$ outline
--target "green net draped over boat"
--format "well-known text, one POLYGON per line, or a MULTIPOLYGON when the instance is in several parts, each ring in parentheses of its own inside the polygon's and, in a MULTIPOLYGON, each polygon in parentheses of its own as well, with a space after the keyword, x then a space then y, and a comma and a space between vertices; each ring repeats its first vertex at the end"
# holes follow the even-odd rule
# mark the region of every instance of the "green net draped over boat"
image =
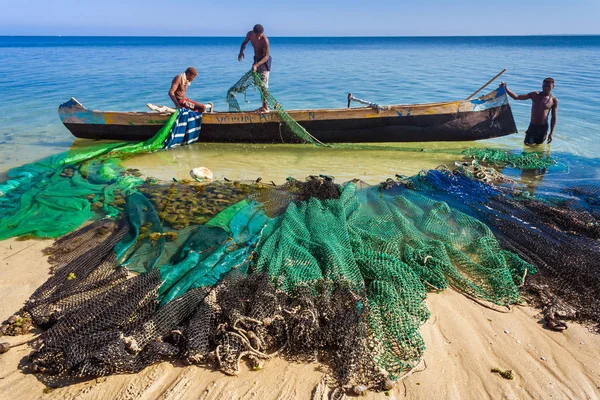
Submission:
POLYGON ((135 143, 114 143, 87 147, 58 154, 34 163, 15 168, 8 172, 9 180, 0 184, 0 212, 3 216, 0 222, 0 240, 28 234, 39 237, 57 237, 72 231, 88 220, 95 216, 97 212, 110 216, 116 216, 118 209, 124 205, 126 196, 142 183, 142 179, 119 166, 120 159, 136 154, 160 149, 169 132, 177 114, 174 114, 164 127, 153 137, 145 142, 135 143))
POLYGON ((319 140, 314 137, 291 117, 265 86, 259 73, 249 71, 235 84, 227 91, 226 99, 229 106, 229 111, 234 112, 241 111, 236 95, 243 93, 246 97, 246 92, 250 87, 254 87, 258 88, 262 100, 268 104, 270 111, 276 113, 283 128, 295 135, 303 142, 308 143, 312 143, 318 145, 324 145, 319 140))

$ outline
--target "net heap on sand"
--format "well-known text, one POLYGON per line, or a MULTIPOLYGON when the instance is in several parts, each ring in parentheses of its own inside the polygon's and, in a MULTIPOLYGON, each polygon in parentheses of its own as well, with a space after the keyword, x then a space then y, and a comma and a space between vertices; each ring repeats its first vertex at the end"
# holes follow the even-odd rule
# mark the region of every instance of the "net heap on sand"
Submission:
POLYGON ((341 387, 363 386, 380 390, 419 364, 425 347, 418 328, 430 317, 424 303, 428 290, 442 290, 450 286, 470 296, 501 306, 519 302, 518 284, 535 269, 513 253, 502 249, 490 230, 478 220, 411 190, 400 197, 379 186, 371 187, 354 181, 341 186, 320 177, 301 182, 292 180, 280 187, 237 183, 187 184, 148 183, 128 198, 124 210, 127 218, 101 220, 58 240, 49 251, 56 272, 29 300, 24 309, 37 325, 47 328, 39 348, 31 356, 34 371, 77 376, 94 376, 137 371, 159 360, 174 358, 214 366, 227 373, 236 375, 243 357, 258 365, 277 354, 295 360, 322 360, 341 387), (137 271, 137 276, 128 277, 128 271, 137 271))
POLYGON ((217 181, 211 184, 146 182, 122 204, 119 218, 102 219, 57 240, 47 252, 55 274, 33 294, 20 314, 46 330, 30 357, 32 371, 53 376, 95 377, 118 373, 134 373, 158 361, 178 359, 236 375, 245 361, 258 368, 274 355, 297 361, 322 361, 341 390, 386 389, 418 365, 426 348, 418 330, 430 315, 424 303, 427 293, 451 287, 494 308, 521 302, 519 287, 545 311, 547 326, 561 330, 564 318, 600 323, 600 279, 596 261, 600 255, 600 206, 597 201, 598 186, 573 187, 568 204, 521 197, 518 190, 486 184, 459 172, 441 168, 399 181, 389 180, 373 187, 356 180, 339 186, 329 178, 311 176, 304 182, 291 179, 282 186, 217 181))

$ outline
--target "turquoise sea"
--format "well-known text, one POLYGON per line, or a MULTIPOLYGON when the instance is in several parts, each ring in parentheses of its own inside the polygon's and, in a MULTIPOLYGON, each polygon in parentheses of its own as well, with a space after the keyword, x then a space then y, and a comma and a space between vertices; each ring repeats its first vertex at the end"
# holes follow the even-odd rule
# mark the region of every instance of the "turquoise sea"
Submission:
MULTIPOLYGON (((442 37, 270 38, 273 61, 270 85, 273 94, 287 109, 302 108, 345 107, 347 93, 381 104, 421 103, 465 98, 503 68, 508 70, 488 91, 504 80, 518 94, 540 89, 542 80, 549 75, 556 80, 555 96, 559 99, 558 123, 553 144, 536 148, 559 159, 559 166, 520 179, 536 185, 600 179, 600 101, 596 95, 600 85, 600 36, 513 36, 509 37, 442 37)), ((246 49, 246 61, 239 63, 237 57, 242 37, 0 37, 0 180, 8 169, 85 143, 77 142, 60 122, 56 110, 59 105, 73 96, 88 108, 106 110, 145 110, 145 103, 170 104, 167 94, 172 78, 189 66, 194 66, 201 72, 189 90, 189 97, 204 102, 213 101, 217 110, 226 110, 225 93, 251 66, 252 48, 246 49)), ((342 177, 367 177, 373 182, 397 173, 412 173, 457 158, 441 153, 374 152, 341 151, 293 146, 212 145, 199 144, 166 154, 138 159, 139 164, 156 174, 172 175, 185 176, 191 167, 206 165, 219 176, 255 177, 260 174, 276 178, 320 172, 342 177), (165 167, 178 170, 165 173, 165 167)), ((523 151, 523 136, 529 121, 530 103, 511 101, 520 134, 481 142, 476 145, 523 151)), ((470 147, 474 143, 436 143, 419 145, 437 151, 470 147)), ((257 96, 251 97, 250 110, 259 107, 257 96)))

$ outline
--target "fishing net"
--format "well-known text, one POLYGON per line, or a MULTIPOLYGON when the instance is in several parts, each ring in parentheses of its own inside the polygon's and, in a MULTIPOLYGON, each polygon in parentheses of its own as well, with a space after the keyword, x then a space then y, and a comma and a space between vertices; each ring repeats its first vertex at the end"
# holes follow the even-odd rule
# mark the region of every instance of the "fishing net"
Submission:
POLYGON ((470 148, 463 151, 462 154, 467 157, 477 160, 483 163, 495 165, 499 164, 503 165, 507 164, 522 170, 539 169, 544 169, 556 165, 556 160, 549 156, 538 152, 525 152, 518 154, 508 151, 490 148, 470 148))
POLYGON ((453 208, 474 216, 490 228, 503 248, 520 255, 524 260, 536 266, 538 273, 526 281, 526 290, 533 303, 544 310, 546 321, 551 328, 564 328, 558 319, 566 319, 593 323, 596 327, 600 326, 600 271, 597 266, 600 255, 600 216, 597 198, 600 187, 595 185, 579 186, 563 189, 563 193, 572 196, 547 196, 543 198, 533 198, 516 185, 491 186, 463 174, 461 170, 453 172, 443 169, 425 172, 398 185, 398 192, 417 190, 436 200, 443 201, 453 208))
POLYGON ((247 90, 251 87, 258 88, 262 100, 268 105, 271 112, 276 113, 282 128, 299 139, 301 142, 310 143, 317 145, 324 145, 319 140, 314 137, 303 127, 294 120, 285 110, 265 86, 259 73, 249 71, 235 84, 228 90, 226 97, 230 112, 241 111, 239 103, 236 96, 243 93, 245 98, 247 90))
POLYGON ((468 296, 500 306, 520 302, 518 286, 535 268, 511 251, 505 250, 485 224, 461 211, 399 183, 370 186, 356 180, 339 186, 328 176, 313 176, 302 182, 291 178, 282 186, 237 182, 217 182, 203 186, 196 183, 147 183, 128 197, 121 219, 101 220, 61 239, 48 251, 55 273, 28 301, 23 311, 37 324, 48 329, 31 358, 34 371, 63 376, 94 376, 137 371, 157 361, 176 358, 192 363, 215 367, 229 374, 237 374, 244 359, 256 368, 276 355, 299 361, 323 360, 339 386, 349 389, 358 385, 380 390, 418 365, 426 348, 418 330, 430 315, 424 303, 428 291, 452 287, 468 296), (181 208, 185 212, 166 219, 181 208))
POLYGON ((175 113, 162 129, 152 138, 144 142, 136 143, 117 143, 98 145, 70 151, 52 156, 38 162, 11 169, 8 173, 9 180, 0 184, 0 214, 4 215, 0 223, 0 240, 16 236, 29 235, 39 237, 57 237, 70 232, 97 215, 117 216, 125 202, 125 197, 144 181, 137 170, 126 170, 120 166, 120 159, 134 154, 160 150, 177 116, 175 113))
MULTIPOLYGON (((162 182, 142 179, 139 171, 122 169, 118 160, 130 154, 161 148, 177 114, 152 140, 134 145, 112 144, 58 156, 11 171, 11 181, 3 184, 0 207, 10 215, 0 223, 0 239, 17 235, 60 236, 99 216, 107 216, 57 240, 47 252, 54 274, 26 302, 20 318, 46 329, 30 357, 32 371, 58 377, 91 377, 136 372, 158 361, 178 359, 236 375, 245 361, 258 370, 265 361, 277 355, 295 361, 322 361, 339 387, 384 389, 420 364, 426 347, 418 329, 430 316, 424 302, 429 291, 452 288, 494 309, 521 302, 520 286, 528 298, 542 309, 549 328, 564 329, 564 318, 600 323, 600 275, 596 264, 600 253, 600 208, 597 185, 566 188, 560 197, 535 199, 489 166, 498 162, 521 168, 550 166, 551 159, 528 153, 520 155, 481 149, 464 153, 482 163, 459 163, 454 172, 445 167, 371 186, 357 180, 338 185, 327 175, 310 176, 304 181, 289 178, 284 185, 242 182, 162 182)), ((305 142, 313 140, 269 95, 256 74, 247 73, 228 93, 230 104, 240 110, 234 95, 256 84, 287 128, 305 142)), ((18 332, 10 323, 3 332, 18 332)))
MULTIPOLYGON (((13 169, 8 172, 9 180, 0 184, 0 212, 5 216, 0 223, 0 240, 11 237, 27 235, 38 237, 58 237, 72 231, 88 220, 102 216, 115 216, 121 212, 125 204, 125 198, 144 182, 138 170, 124 170, 120 165, 121 159, 138 153, 155 151, 173 142, 182 140, 185 129, 180 122, 185 111, 174 114, 160 131, 149 140, 139 143, 122 143, 99 145, 71 151, 46 158, 38 162, 13 169)), ((302 141, 322 145, 289 115, 266 88, 259 74, 248 71, 227 93, 227 100, 232 111, 241 110, 235 94, 245 93, 249 87, 257 87, 262 97, 276 114, 282 128, 302 141)), ((522 169, 546 168, 556 163, 552 158, 534 153, 515 154, 495 149, 468 149, 462 154, 485 163, 506 163, 522 169)), ((174 222, 177 214, 171 206, 161 218, 174 222)), ((180 218, 177 226, 185 226, 187 218, 180 218)), ((422 151, 422 149, 397 148, 402 151, 422 151)), ((196 125, 192 124, 191 131, 197 131, 196 125)), ((372 145, 364 148, 373 150, 372 145)), ((358 144, 353 148, 362 148, 358 144)))

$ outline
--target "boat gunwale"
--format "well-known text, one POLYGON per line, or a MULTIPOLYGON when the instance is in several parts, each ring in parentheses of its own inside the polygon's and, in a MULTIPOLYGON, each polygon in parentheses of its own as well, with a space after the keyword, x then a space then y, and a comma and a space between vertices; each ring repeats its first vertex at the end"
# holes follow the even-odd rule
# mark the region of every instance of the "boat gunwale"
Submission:
MULTIPOLYGON (((440 107, 459 104, 472 103, 477 100, 479 101, 488 99, 492 101, 497 97, 491 97, 498 89, 492 91, 475 99, 446 101, 446 102, 402 104, 390 105, 382 106, 382 110, 390 110, 411 108, 409 109, 421 108, 440 107)), ((309 113, 331 114, 345 112, 374 110, 374 108, 367 106, 362 107, 340 108, 306 109, 301 109, 285 110, 288 114, 309 113)), ((78 108, 92 113, 103 114, 107 113, 120 115, 143 116, 151 116, 168 117, 173 114, 168 112, 136 111, 106 111, 89 109, 85 107, 77 101, 78 108)), ((224 111, 207 112, 206 115, 257 115, 256 111, 240 111, 238 112, 224 111)), ((66 107, 63 102, 58 109, 59 114, 64 110, 74 109, 74 107, 66 107)), ((272 111, 271 113, 277 113, 272 111)))

